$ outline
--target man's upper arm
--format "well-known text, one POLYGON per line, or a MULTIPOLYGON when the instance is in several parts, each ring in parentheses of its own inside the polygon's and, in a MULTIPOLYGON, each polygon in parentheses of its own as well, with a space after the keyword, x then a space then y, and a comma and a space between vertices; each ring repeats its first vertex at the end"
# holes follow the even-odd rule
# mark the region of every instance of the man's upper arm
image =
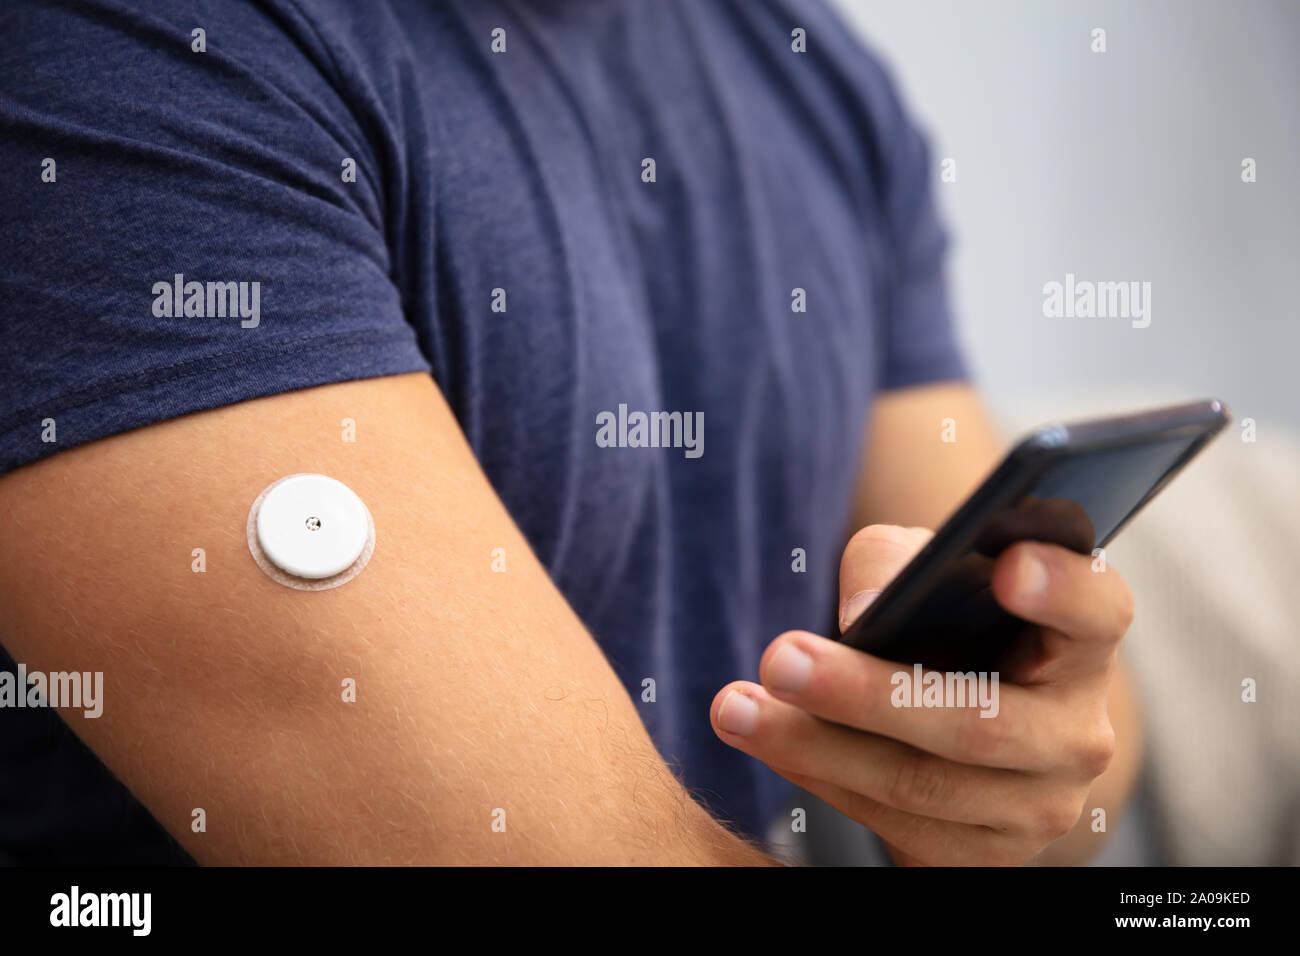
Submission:
POLYGON ((31 670, 104 672, 103 716, 63 712, 72 727, 200 862, 698 862, 757 858, 695 805, 661 761, 609 665, 539 565, 481 473, 439 392, 426 375, 414 374, 316 388, 190 415, 69 450, 0 477, 0 525, 11 530, 0 545, 0 605, 7 609, 0 639, 31 670), (377 545, 369 565, 342 588, 313 592, 288 589, 265 576, 249 555, 244 528, 250 504, 267 484, 295 472, 320 472, 355 489, 374 515, 377 545), (345 417, 356 422, 356 442, 340 440, 345 417), (206 833, 190 829, 195 808, 206 813, 206 833), (492 552, 505 550, 506 572, 493 571, 492 552), (192 570, 195 548, 204 548, 206 571, 192 570), (342 699, 347 679, 356 681, 355 703, 342 699), (503 810, 504 832, 492 825, 503 810))

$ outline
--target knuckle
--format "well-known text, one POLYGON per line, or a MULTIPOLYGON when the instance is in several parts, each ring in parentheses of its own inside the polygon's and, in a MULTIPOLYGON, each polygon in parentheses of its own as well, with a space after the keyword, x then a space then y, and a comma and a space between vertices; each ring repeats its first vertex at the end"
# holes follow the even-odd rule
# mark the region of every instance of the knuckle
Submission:
POLYGON ((1106 771, 1113 759, 1116 747, 1116 735, 1108 719, 1100 720, 1096 727, 1076 741, 1073 748, 1074 761, 1087 776, 1094 779, 1106 771))
POLYGON ((890 778, 887 791, 887 802, 898 809, 916 812, 931 809, 942 805, 952 798, 953 792, 952 778, 940 759, 908 756, 900 759, 890 778))
POLYGON ((1039 808, 1036 819, 1035 833, 1038 837, 1050 842, 1061 838, 1071 831, 1081 816, 1083 807, 1080 801, 1070 796, 1061 796, 1047 801, 1039 808))

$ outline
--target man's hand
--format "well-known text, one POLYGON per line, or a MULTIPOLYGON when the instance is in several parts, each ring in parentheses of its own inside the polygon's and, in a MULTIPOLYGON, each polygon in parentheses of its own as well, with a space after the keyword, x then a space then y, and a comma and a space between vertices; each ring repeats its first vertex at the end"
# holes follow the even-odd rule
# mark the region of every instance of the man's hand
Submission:
MULTIPOLYGON (((714 699, 710 718, 721 740, 753 756, 881 836, 898 862, 932 864, 1018 864, 1028 861, 1075 826, 1096 779, 1108 768, 1116 746, 1108 712, 1108 689, 1116 669, 1116 649, 1132 618, 1132 596, 1115 570, 1093 572, 1090 558, 1055 546, 1023 541, 1002 552, 993 570, 992 591, 1001 606, 1035 625, 1010 652, 1000 675, 998 715, 983 718, 978 707, 900 708, 891 705, 892 675, 905 668, 810 633, 788 631, 767 648, 760 665, 761 685, 740 681, 725 686, 714 699)), ((928 530, 874 525, 855 534, 840 563, 841 629, 846 628, 932 535, 928 530)))

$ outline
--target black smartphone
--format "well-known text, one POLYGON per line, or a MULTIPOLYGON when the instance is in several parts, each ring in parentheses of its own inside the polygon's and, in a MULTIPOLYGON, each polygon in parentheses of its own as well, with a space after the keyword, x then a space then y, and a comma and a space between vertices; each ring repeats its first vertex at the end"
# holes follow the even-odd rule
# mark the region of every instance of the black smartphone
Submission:
POLYGON ((1017 446, 840 638, 844 643, 888 660, 948 671, 990 670, 1027 623, 1003 610, 992 597, 989 578, 996 558, 1009 544, 1026 539, 1052 543, 1094 556, 1231 420, 1227 408, 1215 399, 1128 415, 1039 428, 1017 446))

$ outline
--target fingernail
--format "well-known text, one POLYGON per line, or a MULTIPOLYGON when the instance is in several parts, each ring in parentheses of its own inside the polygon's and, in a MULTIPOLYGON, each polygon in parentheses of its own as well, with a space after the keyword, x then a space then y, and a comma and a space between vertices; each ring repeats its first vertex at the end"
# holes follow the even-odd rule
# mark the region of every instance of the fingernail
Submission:
POLYGON ((809 655, 791 643, 787 643, 779 647, 767 665, 765 682, 771 689, 791 693, 802 691, 809 683, 812 675, 813 661, 809 655))
POLYGON ((751 733, 756 723, 758 715, 758 705, 745 694, 732 690, 720 706, 717 719, 719 727, 726 732, 742 736, 751 733))
POLYGON ((1016 590, 1018 595, 1024 598, 1033 598, 1039 596, 1045 591, 1048 584, 1048 572, 1041 560, 1029 552, 1024 552, 1019 560, 1016 576, 1016 590))
POLYGON ((839 624, 841 631, 846 630, 867 608, 881 592, 877 590, 862 590, 851 596, 841 607, 839 624))

